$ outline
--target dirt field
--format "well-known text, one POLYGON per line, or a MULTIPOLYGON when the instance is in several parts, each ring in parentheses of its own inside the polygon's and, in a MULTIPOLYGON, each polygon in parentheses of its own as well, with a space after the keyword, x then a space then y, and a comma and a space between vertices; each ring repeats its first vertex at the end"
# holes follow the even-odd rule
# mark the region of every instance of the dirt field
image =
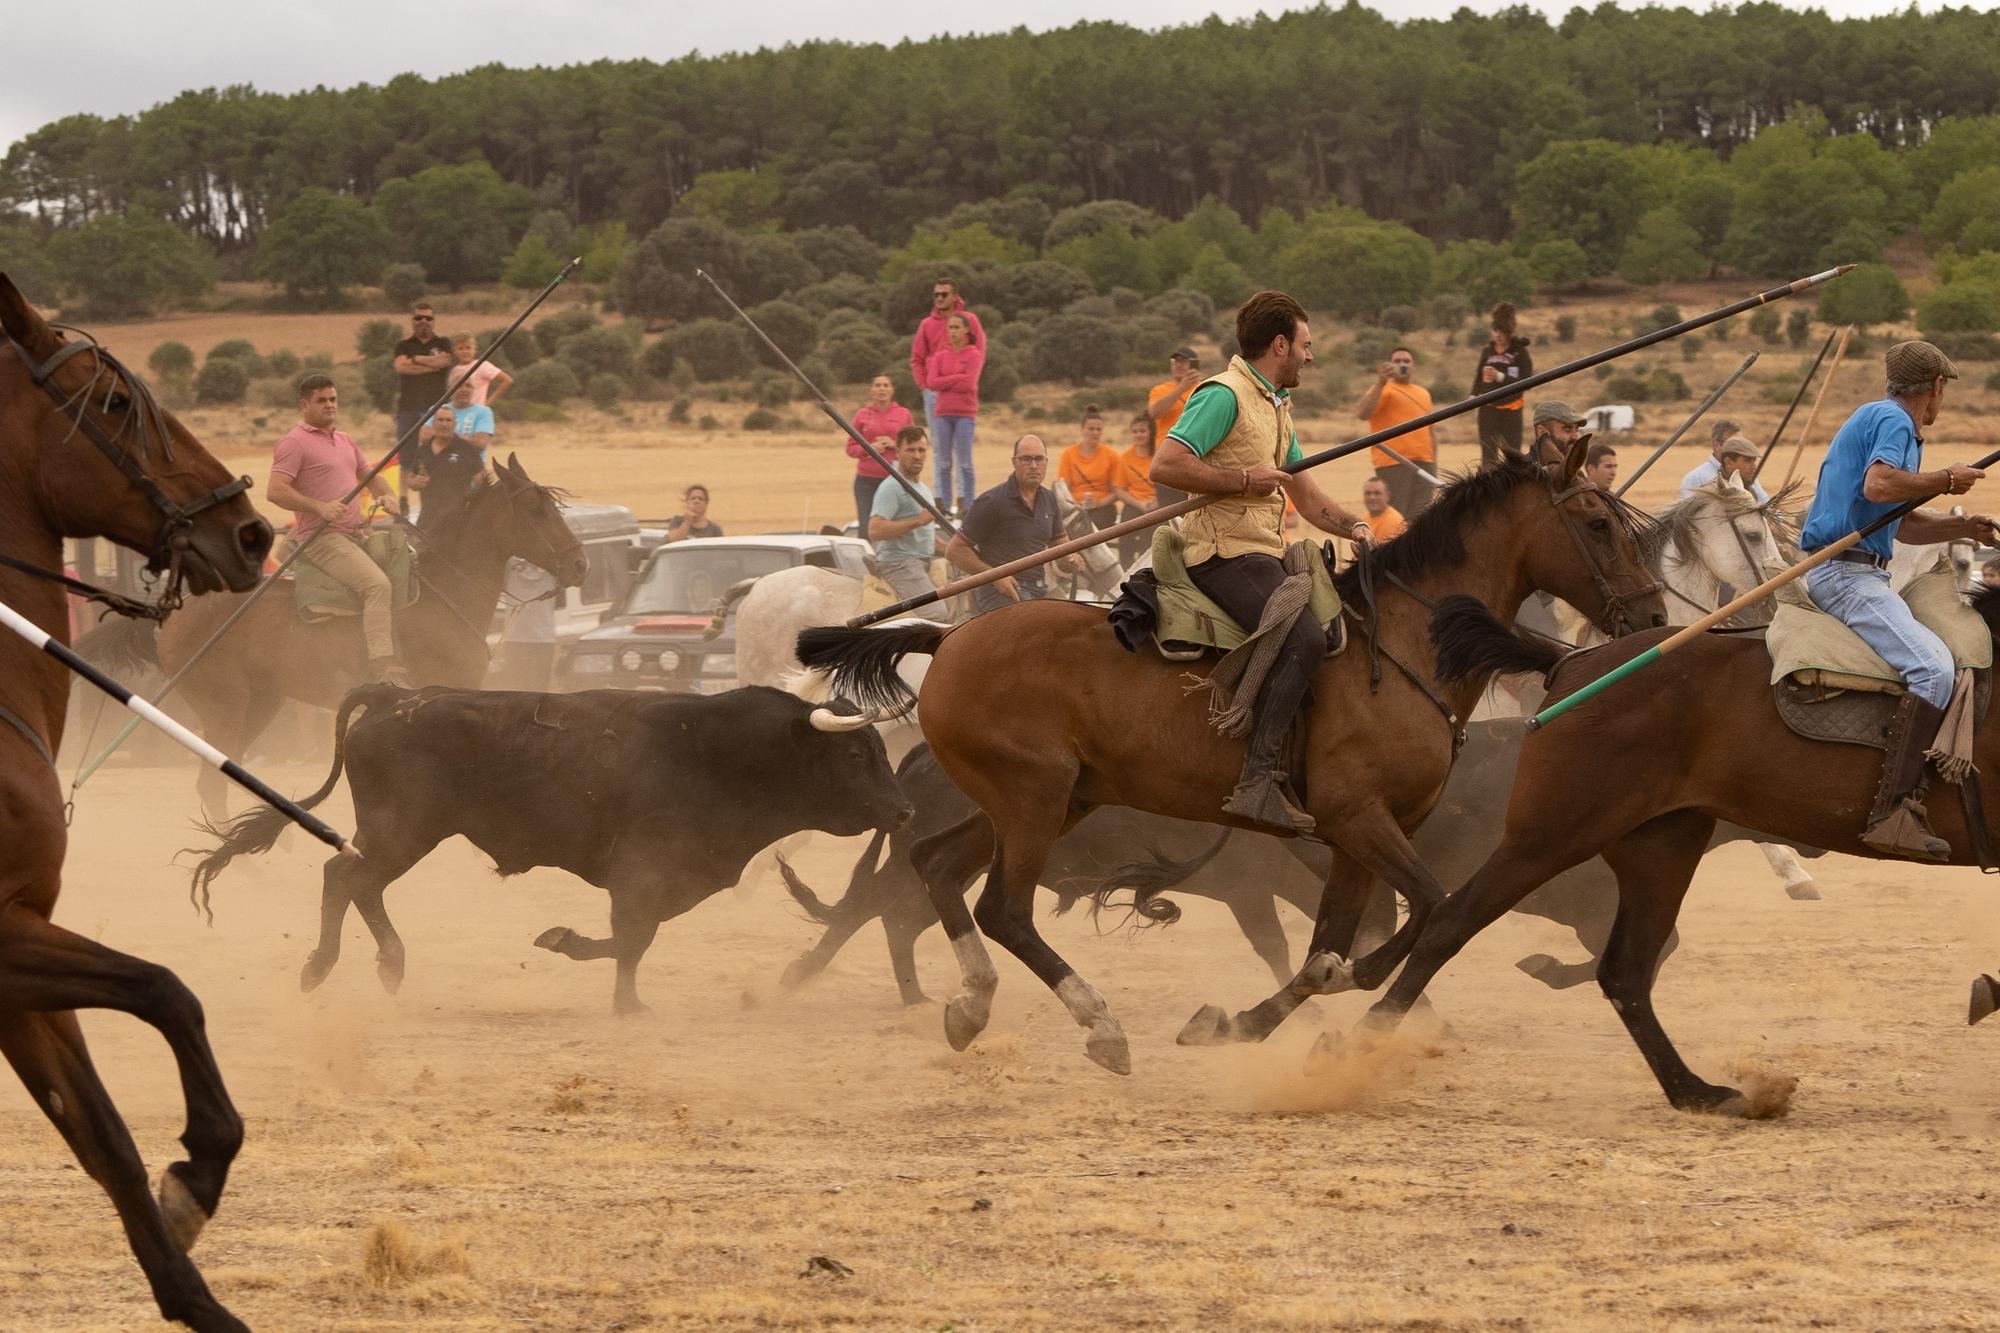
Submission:
MULTIPOLYGON (((1012 1328, 1995 1327, 1995 1027, 1963 1027, 1964 984, 2000 950, 2000 908, 1977 874, 1823 860, 1823 903, 1788 902, 1753 850, 1730 847, 1705 865, 1660 990, 1663 1013, 1697 1067, 1714 1078, 1745 1061, 1801 1078, 1790 1119, 1737 1125, 1672 1113, 1595 988, 1551 994, 1509 966, 1523 952, 1578 952, 1545 923, 1503 923, 1443 976, 1432 992, 1456 1031, 1314 1079, 1301 1073, 1309 1041, 1359 1012, 1355 996, 1305 1010, 1263 1049, 1177 1049, 1172 1035, 1201 1001, 1245 1004, 1270 982, 1222 913, 1194 900, 1184 923, 1135 938, 1053 920, 1050 937, 1105 993, 1133 1035, 1137 1072, 1121 1081, 1084 1060, 1080 1032, 1030 974, 1004 957, 996 1023, 968 1055, 948 1052, 936 1007, 900 1008, 873 928, 809 991, 782 998, 774 978, 814 934, 767 876, 666 927, 640 977, 653 1014, 622 1022, 609 1015, 610 970, 530 948, 547 925, 601 926, 603 894, 548 870, 501 883, 464 843, 448 843, 390 894, 411 965, 400 996, 382 994, 358 922, 339 970, 310 997, 294 981, 315 927, 319 855, 300 838, 222 881, 213 930, 193 916, 167 858, 189 841, 187 772, 121 770, 100 779, 79 810, 61 921, 174 967, 198 993, 250 1134, 223 1208, 197 1249, 214 1287, 257 1327, 273 1329, 1012 1328), (845 1280, 799 1276, 821 1254, 854 1270, 845 1280)), ((48 1331, 146 1328, 153 1312, 107 1205, 11 1081, 0 1100, 0 1214, 16 1221, 0 1262, 0 1326, 48 1331)), ((156 1170, 176 1148, 180 1105, 165 1048, 130 1019, 87 1018, 99 1063, 156 1170)), ((854 847, 819 838, 800 865, 824 890, 838 887, 854 847)), ((951 994, 956 969, 935 931, 918 956, 931 995, 951 994)), ((299 767, 276 775, 301 790, 320 773, 299 767)))

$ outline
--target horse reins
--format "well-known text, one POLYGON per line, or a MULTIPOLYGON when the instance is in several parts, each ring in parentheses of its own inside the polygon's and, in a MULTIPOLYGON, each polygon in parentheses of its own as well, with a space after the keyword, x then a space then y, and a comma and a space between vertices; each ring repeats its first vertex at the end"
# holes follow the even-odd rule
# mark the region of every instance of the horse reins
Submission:
POLYGON ((168 573, 166 588, 155 602, 146 603, 10 557, 0 557, 9 568, 62 584, 65 588, 122 615, 162 621, 181 604, 182 560, 195 516, 248 491, 252 480, 244 475, 183 505, 169 497, 118 440, 133 433, 139 454, 149 453, 151 437, 157 432, 166 461, 174 461, 171 436, 160 408, 147 388, 89 334, 69 326, 56 325, 74 335, 44 361, 36 362, 18 342, 8 340, 35 382, 72 424, 65 442, 80 430, 162 517, 162 523, 148 558, 148 570, 168 573), (107 436, 90 414, 92 395, 108 372, 112 380, 99 409, 108 414, 121 387, 130 395, 124 424, 115 437, 107 436), (89 381, 66 397, 52 376, 70 358, 87 351, 97 363, 89 381))
POLYGON ((1561 525, 1580 555, 1605 606, 1605 618, 1609 632, 1615 637, 1621 625, 1627 633, 1643 628, 1633 623, 1624 611, 1628 602, 1662 591, 1664 585, 1659 579, 1626 593, 1616 592, 1570 517, 1563 509, 1564 502, 1584 493, 1600 494, 1615 510, 1623 504, 1591 481, 1583 480, 1558 491, 1551 482, 1551 504, 1561 520, 1561 525))

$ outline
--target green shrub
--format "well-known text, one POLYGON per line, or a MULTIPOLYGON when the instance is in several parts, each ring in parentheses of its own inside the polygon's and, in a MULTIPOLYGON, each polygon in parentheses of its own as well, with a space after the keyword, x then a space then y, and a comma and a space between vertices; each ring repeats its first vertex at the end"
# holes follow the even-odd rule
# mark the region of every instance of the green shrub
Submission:
POLYGON ((425 296, 427 275, 420 264, 405 262, 387 264, 381 271, 380 285, 386 300, 395 305, 412 305, 425 296))
POLYGON ((1351 331, 1353 340, 1347 358, 1354 365, 1373 371, 1390 353, 1401 340, 1394 329, 1357 324, 1351 331))
POLYGON ((1861 326, 1899 321, 1909 313, 1910 296, 1892 269, 1883 264, 1871 263, 1862 265, 1822 289, 1817 310, 1819 321, 1831 324, 1853 324, 1861 326))
POLYGON ((183 342, 169 340, 158 345, 149 356, 147 364, 157 377, 165 381, 185 382, 194 374, 195 360, 192 350, 183 342))
POLYGON ((668 422, 675 424, 687 424, 690 420, 692 408, 692 400, 685 397, 675 399, 670 408, 668 415, 668 422))
POLYGON ((1984 382, 1984 386, 1988 392, 2000 392, 2000 370, 1996 370, 1988 374, 1984 382))
POLYGON ((1578 329, 1577 316, 1566 314, 1558 317, 1555 322, 1555 332, 1557 341, 1564 344, 1573 343, 1576 337, 1578 329))
POLYGON ((1789 313, 1785 322, 1785 336, 1790 345, 1795 348, 1803 346, 1809 338, 1811 330, 1811 313, 1803 306, 1795 306, 1789 313))
POLYGON ((628 379, 637 369, 637 352, 634 339, 620 328, 594 327, 566 337, 559 346, 557 354, 584 381, 600 372, 628 379))
POLYGON ((792 401, 795 378, 782 372, 767 370, 758 370, 750 378, 750 399, 759 406, 774 409, 784 407, 792 401))
POLYGON ((748 336, 737 322, 708 318, 695 320, 677 327, 664 336, 672 342, 676 358, 689 366, 700 381, 710 382, 741 376, 752 367, 748 336))
POLYGON ((1119 374, 1122 348, 1117 325, 1112 321, 1089 316, 1064 313, 1052 316, 1038 326, 1029 370, 1035 380, 1065 380, 1080 385, 1119 374))
POLYGON ((363 385, 369 402, 377 411, 392 412, 399 395, 401 378, 394 370, 392 357, 385 355, 368 359, 363 365, 363 385))
POLYGON ((241 362, 231 358, 211 356, 202 368, 194 383, 196 401, 203 405, 236 404, 244 400, 251 378, 250 373, 241 362))
POLYGON ((645 373, 664 380, 671 379, 677 367, 677 358, 672 342, 664 336, 646 344, 639 356, 639 365, 645 373))
POLYGON ((2000 329, 2000 287, 1982 282, 1961 281, 1946 283, 1926 295, 1919 303, 1917 313, 1918 323, 1927 339, 1936 342, 1941 336, 1960 333, 1990 333, 2000 329))
POLYGON ((1605 362, 1593 368, 1593 376, 1601 382, 1610 379, 1617 371, 1615 366, 1605 362))
POLYGON ((242 339, 232 339, 216 344, 208 353, 205 361, 230 360, 237 362, 253 377, 264 372, 263 360, 249 341, 242 339))
POLYGON ((586 393, 592 405, 602 411, 610 412, 618 410, 620 400, 626 391, 625 381, 618 375, 607 372, 599 372, 590 376, 587 382, 586 393))
POLYGON ((1472 312, 1470 301, 1462 294, 1455 292, 1441 292, 1427 298, 1421 306, 1427 327, 1455 330, 1469 318, 1472 312))
POLYGON ((820 352, 829 367, 836 383, 847 384, 864 382, 894 366, 901 366, 907 376, 907 356, 900 355, 894 339, 885 329, 857 325, 845 326, 828 338, 820 352))
POLYGON ((980 384, 981 401, 1001 403, 1012 401, 1022 381, 1020 358, 1009 352, 995 350, 985 362, 980 384))
POLYGON ((300 361, 301 372, 315 372, 331 374, 334 368, 334 361, 330 353, 316 352, 305 355, 300 361))
POLYGON ((1606 390, 1612 398, 1628 402, 1643 402, 1647 400, 1649 389, 1648 381, 1633 375, 1614 375, 1606 385, 1606 390))
POLYGON ((1164 292, 1145 303, 1145 310, 1168 321, 1173 327, 1177 336, 1186 336, 1205 330, 1216 315, 1215 302, 1205 293, 1185 288, 1175 288, 1164 292))
POLYGON ((1777 310, 1769 306, 1762 306, 1751 313, 1748 322, 1749 331, 1768 345, 1777 345, 1781 340, 1782 319, 1777 310))
POLYGON ((278 349, 264 359, 264 374, 290 380, 298 375, 301 363, 300 358, 288 349, 278 349))
POLYGON ((564 308, 540 321, 535 329, 537 340, 543 355, 554 355, 566 339, 599 327, 599 318, 587 305, 575 304, 564 308))
MULTIPOLYGON (((799 304, 786 300, 771 300, 750 308, 749 315, 771 340, 787 355, 796 361, 816 351, 818 340, 817 320, 811 311, 799 304)), ((752 351, 760 363, 775 367, 783 366, 781 359, 753 334, 751 338, 752 351)))
POLYGON ((1980 361, 2000 359, 2000 338, 1992 334, 1967 331, 1935 334, 1930 340, 1948 356, 1955 360, 1980 361))
POLYGON ((1415 307, 1406 305, 1391 305, 1382 310, 1379 317, 1381 325, 1398 333, 1406 334, 1420 327, 1421 319, 1420 313, 1415 307))
POLYGON ((584 387, 576 373, 567 362, 551 358, 523 368, 515 377, 515 386, 508 399, 520 398, 532 402, 556 405, 580 395, 584 387))
POLYGON ((372 358, 392 355, 395 345, 402 336, 395 324, 388 319, 372 319, 363 323, 356 333, 356 350, 362 358, 372 358))
POLYGON ((1690 334, 1678 339, 1682 360, 1691 362, 1698 358, 1704 346, 1704 340, 1698 335, 1690 334))
POLYGON ((1662 367, 1649 372, 1645 381, 1647 401, 1668 402, 1684 400, 1690 396, 1689 388, 1683 376, 1677 371, 1662 367))
POLYGON ((743 418, 742 429, 750 431, 770 431, 778 429, 782 421, 775 412, 767 408, 759 407, 754 409, 743 418))
POLYGON ((508 397, 506 410, 508 419, 536 423, 561 423, 570 419, 556 404, 521 399, 517 393, 508 397))
POLYGON ((1152 314, 1125 317, 1119 324, 1125 344, 1125 366, 1132 372, 1151 372, 1162 368, 1171 352, 1182 336, 1170 321, 1152 314))
POLYGON ((786 382, 791 386, 791 399, 800 402, 816 402, 815 386, 825 392, 825 387, 836 384, 830 363, 821 355, 817 353, 802 360, 798 363, 804 379, 788 376, 786 382))
POLYGON ((1664 303, 1653 308, 1647 316, 1648 329, 1658 329, 1681 323, 1683 316, 1680 307, 1670 303, 1664 303))
POLYGON ((713 415, 703 414, 696 425, 699 430, 706 432, 711 432, 719 428, 719 423, 713 415))
POLYGON ((1064 308, 1063 313, 1087 317, 1116 321, 1121 318, 1122 313, 1115 302, 1107 295, 1091 295, 1072 302, 1064 308))

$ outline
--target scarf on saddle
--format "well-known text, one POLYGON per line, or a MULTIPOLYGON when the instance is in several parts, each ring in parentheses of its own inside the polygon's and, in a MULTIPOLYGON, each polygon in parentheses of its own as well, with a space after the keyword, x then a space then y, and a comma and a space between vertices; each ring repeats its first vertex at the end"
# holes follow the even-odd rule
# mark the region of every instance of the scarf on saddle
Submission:
POLYGON ((1957 672, 1953 693, 1936 736, 1924 756, 1935 764, 1940 775, 1946 782, 1956 785, 1976 769, 1973 759, 1974 733, 1973 670, 1961 667, 1957 672))
POLYGON ((1267 602, 1255 629, 1244 642, 1224 656, 1206 677, 1190 677, 1189 693, 1204 688, 1211 690, 1208 721, 1223 737, 1246 738, 1251 730, 1255 700, 1297 617, 1307 612, 1313 589, 1313 570, 1308 548, 1302 543, 1289 546, 1281 560, 1286 576, 1267 602))

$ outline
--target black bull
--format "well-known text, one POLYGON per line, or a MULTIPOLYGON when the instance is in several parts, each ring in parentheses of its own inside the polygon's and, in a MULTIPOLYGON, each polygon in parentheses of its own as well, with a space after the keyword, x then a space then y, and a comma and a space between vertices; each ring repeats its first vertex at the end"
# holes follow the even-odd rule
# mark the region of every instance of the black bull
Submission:
MULTIPOLYGON (((1326 848, 1316 843, 1214 827, 1127 809, 1107 807, 1089 814, 1053 846, 1042 883, 1058 895, 1058 913, 1088 896, 1102 909, 1119 890, 1132 890, 1137 914, 1146 921, 1172 922, 1180 912, 1159 895, 1168 890, 1210 898, 1226 907, 1281 985, 1294 974, 1276 906, 1281 898, 1311 919, 1328 869, 1326 848)), ((820 972, 855 933, 878 916, 883 921, 893 972, 905 1004, 924 1001, 914 962, 914 940, 939 921, 915 864, 923 841, 975 812, 943 773, 924 745, 905 757, 897 778, 917 813, 909 826, 890 835, 878 834, 856 863, 843 899, 827 905, 781 860, 789 892, 827 932, 786 970, 784 984, 795 985, 820 972)), ((1456 887, 1474 872, 1499 840, 1524 732, 1520 718, 1473 722, 1439 804, 1413 838, 1413 845, 1440 882, 1456 887)), ((1592 978, 1618 910, 1615 875, 1595 857, 1565 872, 1532 893, 1515 910, 1572 928, 1592 957, 1570 964, 1543 953, 1524 958, 1516 966, 1555 989, 1571 987, 1592 978)), ((933 856, 928 872, 963 891, 983 873, 990 847, 955 864, 933 856)), ((1393 926, 1394 899, 1378 884, 1363 928, 1383 937, 1393 926)), ((1771 837, 1719 822, 1709 846, 1771 837)), ((1662 961, 1678 946, 1677 932, 1662 949, 1662 961)), ((1793 846, 1808 857, 1818 850, 1793 846)))
MULTIPOLYGON (((356 906, 378 945, 378 976, 392 992, 404 976, 404 948, 384 910, 383 891, 445 839, 462 834, 509 876, 541 865, 563 869, 610 892, 610 937, 596 940, 556 926, 534 943, 574 959, 616 959, 615 1008, 622 1013, 640 1009, 634 972, 661 924, 735 883, 754 854, 783 837, 810 829, 843 836, 902 826, 911 815, 876 732, 774 689, 753 686, 712 697, 601 690, 564 695, 372 685, 350 691, 337 711, 333 768, 321 789, 300 803, 310 809, 330 794, 345 764, 354 798, 357 858, 335 856, 324 865, 321 937, 301 976, 305 989, 315 988, 335 964, 348 905, 356 906)), ((213 831, 224 839, 195 869, 201 892, 235 856, 268 850, 285 824, 282 814, 261 806, 213 831)))

